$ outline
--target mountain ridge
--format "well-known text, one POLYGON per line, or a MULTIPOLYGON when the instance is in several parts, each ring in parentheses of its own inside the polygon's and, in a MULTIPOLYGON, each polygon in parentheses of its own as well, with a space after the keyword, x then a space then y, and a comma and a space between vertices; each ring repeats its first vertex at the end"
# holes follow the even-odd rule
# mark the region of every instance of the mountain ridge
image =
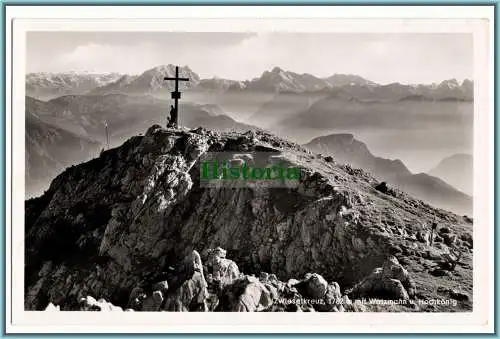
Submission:
POLYGON ((427 174, 440 178, 452 186, 469 195, 473 195, 473 156, 470 154, 458 153, 443 159, 433 168, 427 174))
POLYGON ((48 187, 47 182, 51 180, 68 166, 73 165, 92 158, 98 155, 101 144, 98 142, 51 124, 45 121, 37 115, 27 112, 25 120, 26 127, 25 144, 25 197, 38 196, 48 187))
MULTIPOLYGON (((239 91, 258 92, 292 92, 299 93, 308 92, 329 91, 338 88, 351 87, 350 91, 365 91, 366 89, 391 88, 396 92, 392 95, 400 98, 415 95, 420 95, 433 100, 447 98, 456 98, 469 101, 473 99, 473 82, 467 79, 460 84, 454 79, 445 80, 438 84, 423 85, 407 85, 396 83, 381 85, 357 75, 349 74, 335 74, 325 77, 319 77, 306 73, 301 74, 285 70, 277 66, 269 71, 264 71, 259 77, 243 81, 217 78, 203 79, 187 66, 179 67, 181 76, 188 77, 192 81, 179 83, 182 90, 215 90, 225 92, 239 91)), ((170 64, 156 66, 145 71, 138 75, 130 75, 114 73, 108 74, 106 80, 94 80, 94 85, 79 86, 79 84, 88 80, 91 75, 84 73, 71 72, 55 74, 47 73, 30 73, 26 75, 26 90, 28 95, 36 97, 39 92, 45 95, 68 94, 81 94, 90 92, 101 93, 120 91, 127 93, 137 93, 141 94, 160 91, 170 91, 174 88, 172 83, 164 81, 162 77, 174 75, 175 65, 170 64), (60 80, 53 80, 64 75, 73 79, 72 81, 60 80)), ((104 79, 106 75, 102 74, 98 76, 104 79)))
POLYGON ((424 173, 412 174, 400 159, 392 160, 374 156, 363 142, 358 141, 353 134, 333 134, 315 138, 303 146, 309 149, 325 155, 334 156, 339 162, 350 164, 368 171, 380 180, 384 180, 393 185, 410 194, 431 204, 445 209, 449 209, 457 213, 471 215, 472 211, 472 198, 451 186, 440 179, 424 173))

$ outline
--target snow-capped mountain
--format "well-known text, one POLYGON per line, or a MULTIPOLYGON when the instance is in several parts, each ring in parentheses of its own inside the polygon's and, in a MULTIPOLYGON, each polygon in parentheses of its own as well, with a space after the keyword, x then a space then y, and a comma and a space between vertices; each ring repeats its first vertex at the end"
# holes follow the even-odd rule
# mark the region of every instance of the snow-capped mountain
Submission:
POLYGON ((245 89, 249 91, 272 92, 292 92, 299 93, 306 92, 329 91, 335 93, 339 93, 345 96, 362 100, 371 100, 375 99, 388 100, 414 99, 427 100, 448 100, 453 99, 470 101, 473 97, 473 82, 467 79, 461 84, 455 79, 445 80, 438 84, 428 85, 409 85, 396 82, 391 84, 381 85, 357 75, 349 74, 335 74, 326 78, 322 78, 316 77, 310 74, 300 74, 284 70, 279 67, 275 67, 270 71, 266 71, 259 77, 249 81, 245 89))
POLYGON ((265 71, 261 76, 250 81, 246 87, 246 90, 264 92, 300 92, 321 90, 330 87, 329 83, 326 80, 320 79, 309 74, 300 74, 284 70, 278 67, 274 67, 271 71, 265 71))
POLYGON ((473 86, 468 82, 464 81, 465 86, 460 85, 456 79, 448 79, 450 80, 445 80, 438 84, 432 94, 436 98, 442 100, 450 100, 457 99, 466 100, 473 97, 473 86))
POLYGON ((209 79, 201 79, 195 89, 199 91, 204 91, 204 90, 212 92, 224 92, 230 89, 243 89, 247 86, 243 82, 232 80, 225 79, 217 77, 214 77, 209 79))
POLYGON ((95 89, 90 92, 92 93, 112 93, 119 92, 124 88, 125 88, 139 76, 136 75, 124 75, 115 81, 103 86, 95 88, 95 89))
POLYGON ((457 80, 455 79, 449 79, 441 82, 438 86, 438 88, 454 89, 459 88, 461 87, 457 80))
MULTIPOLYGON (((170 64, 168 65, 161 65, 147 70, 138 76, 118 79, 117 81, 106 86, 95 90, 94 92, 103 94, 104 93, 116 92, 129 93, 137 93, 141 94, 155 92, 162 90, 174 91, 175 85, 174 81, 167 81, 163 79, 166 77, 175 77, 175 65, 170 64)), ((200 81, 200 77, 187 66, 179 67, 179 76, 191 79, 188 81, 183 81, 179 82, 179 89, 182 91, 196 86, 200 81)))
POLYGON ((51 98, 63 95, 72 94, 84 94, 98 87, 104 86, 119 79, 122 75, 118 73, 78 73, 74 72, 54 73, 38 72, 40 73, 30 73, 25 76, 26 88, 26 95, 39 98, 51 98))
POLYGON ((297 93, 304 92, 313 92, 327 90, 337 87, 348 86, 373 86, 377 84, 357 75, 345 74, 335 74, 326 78, 320 78, 307 73, 301 74, 284 70, 279 67, 275 67, 270 71, 265 71, 261 76, 250 81, 246 89, 256 91, 293 92, 297 93))
POLYGON ((349 74, 335 74, 325 79, 325 81, 333 87, 348 86, 373 86, 377 84, 369 80, 363 78, 357 75, 349 74))
MULTIPOLYGON (((128 90, 133 92, 146 90, 151 91, 156 91, 161 89, 174 90, 175 86, 174 81, 165 81, 163 77, 175 77, 175 70, 176 66, 171 64, 167 65, 161 65, 147 70, 125 87, 128 90)), ((179 67, 179 76, 184 77, 189 79, 189 81, 185 81, 179 82, 179 89, 184 90, 195 86, 200 82, 200 77, 187 66, 179 67)))

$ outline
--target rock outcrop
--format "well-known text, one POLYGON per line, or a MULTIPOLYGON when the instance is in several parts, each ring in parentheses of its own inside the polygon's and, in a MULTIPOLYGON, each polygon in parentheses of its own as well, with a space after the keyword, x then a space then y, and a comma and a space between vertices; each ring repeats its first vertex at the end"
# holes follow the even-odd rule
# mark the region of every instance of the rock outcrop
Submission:
POLYGON ((107 302, 106 300, 102 299, 97 300, 91 296, 87 296, 85 297, 80 299, 80 310, 83 311, 122 311, 124 310, 120 307, 115 306, 111 303, 107 302))
MULTIPOLYGON (((472 286, 470 221, 448 212, 434 208, 399 191, 394 197, 373 189, 379 182, 366 172, 323 159, 299 146, 263 132, 235 133, 216 133, 205 129, 187 130, 168 130, 153 125, 144 136, 132 137, 120 147, 103 152, 99 158, 67 169, 56 178, 43 196, 26 201, 26 288, 25 309, 44 310, 50 302, 64 310, 81 309, 81 298, 96 297, 123 309, 179 311, 321 311, 358 310, 362 307, 340 305, 344 295, 341 290, 358 285, 377 267, 382 267, 384 288, 403 293, 400 284, 410 299, 420 284, 445 284, 452 289, 460 288, 471 295, 472 286), (200 156, 208 152, 271 152, 302 169, 298 187, 252 188, 207 188, 200 185, 200 156), (417 239, 418 232, 427 232, 427 226, 434 220, 450 230, 447 240, 440 251, 445 252, 453 246, 464 252, 461 262, 453 272, 457 279, 450 281, 430 275, 434 262, 422 255, 433 247, 417 239), (295 299, 324 300, 316 306, 289 304, 278 301, 295 299), (405 273, 415 277, 414 287, 405 280, 405 273), (385 260, 392 255, 397 259, 386 265, 385 260)), ((370 288, 357 288, 360 295, 370 294, 370 288)))
MULTIPOLYGON (((345 311, 357 312, 366 310, 362 303, 352 303, 347 295, 342 295, 339 284, 335 282, 329 283, 320 275, 316 273, 308 273, 301 281, 292 279, 287 283, 279 281, 275 275, 262 272, 259 279, 252 275, 239 274, 237 278, 230 281, 225 281, 221 288, 220 280, 213 279, 205 280, 203 272, 209 268, 204 266, 198 253, 194 251, 186 257, 181 267, 182 273, 178 272, 172 280, 174 285, 179 285, 169 291, 164 283, 155 283, 149 292, 141 287, 133 288, 129 298, 129 307, 125 311, 143 311, 147 312, 166 311, 198 311, 247 312, 270 311, 340 312, 345 311)), ((79 311, 124 311, 121 307, 116 306, 102 298, 97 300, 92 296, 88 295, 79 300, 79 311)), ((403 268, 394 268, 394 265, 385 267, 388 275, 398 277, 403 280, 402 273, 409 280, 407 273, 403 268)), ((221 255, 227 252, 219 247, 209 251, 209 259, 213 259, 214 254, 221 255)), ((222 276, 225 271, 224 266, 212 268, 214 276, 222 276)), ((60 307, 49 303, 45 311, 60 311, 60 307)), ((224 258, 230 262, 233 269, 238 270, 237 264, 228 259, 224 258)), ((394 257, 388 262, 394 262, 394 257)))

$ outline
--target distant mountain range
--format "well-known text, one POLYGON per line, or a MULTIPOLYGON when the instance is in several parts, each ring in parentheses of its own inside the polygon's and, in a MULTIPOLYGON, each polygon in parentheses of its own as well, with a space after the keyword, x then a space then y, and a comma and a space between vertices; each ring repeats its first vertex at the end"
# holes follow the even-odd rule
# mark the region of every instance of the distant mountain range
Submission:
POLYGON ((262 128, 271 128, 278 125, 283 121, 288 119, 292 119, 300 113, 307 112, 315 102, 324 98, 329 94, 321 91, 317 92, 301 93, 287 92, 276 95, 268 101, 264 102, 258 109, 248 120, 262 128))
POLYGON ((307 73, 301 74, 284 70, 278 67, 274 67, 271 71, 265 71, 261 76, 246 83, 245 90, 251 91, 274 92, 291 92, 295 93, 310 92, 328 90, 334 87, 354 85, 361 86, 372 86, 377 84, 356 75, 350 75, 336 74, 326 78, 319 78, 307 73))
POLYGON ((354 167, 363 169, 370 173, 380 180, 383 180, 417 198, 425 201, 435 206, 461 214, 472 215, 472 198, 456 189, 438 178, 424 173, 412 174, 400 160, 393 160, 377 157, 372 154, 364 143, 359 141, 351 134, 333 134, 316 138, 312 140, 304 146, 312 151, 326 155, 331 155, 333 158, 341 163, 350 164, 354 167))
MULTIPOLYGON (((317 77, 308 73, 301 74, 289 71, 276 67, 251 80, 239 81, 218 78, 202 79, 187 66, 180 67, 180 75, 192 80, 180 83, 181 91, 192 91, 239 92, 289 93, 326 92, 360 100, 450 100, 471 101, 473 97, 473 82, 466 79, 461 85, 454 79, 444 81, 439 84, 427 85, 405 85, 398 83, 386 85, 380 85, 356 75, 342 74, 337 74, 324 78, 317 77)), ((147 70, 140 75, 112 74, 63 73, 59 74, 43 73, 31 73, 26 75, 26 92, 28 96, 39 98, 55 97, 65 94, 82 94, 86 93, 101 94, 118 93, 141 94, 154 94, 160 92, 173 91, 174 82, 162 80, 166 76, 173 76, 175 72, 175 66, 170 64, 155 67, 147 70)))
POLYGON ((469 154, 456 154, 441 160, 437 166, 428 172, 428 174, 440 178, 451 185, 457 188, 461 191, 469 195, 473 196, 473 156, 469 154))
MULTIPOLYGON (((472 125, 473 117, 473 105, 471 101, 443 100, 437 101, 408 99, 408 97, 390 100, 388 98, 398 91, 388 89, 388 85, 378 87, 379 99, 362 99, 363 93, 355 97, 344 94, 350 88, 340 88, 337 93, 331 93, 316 100, 309 101, 310 105, 304 105, 304 101, 310 100, 304 96, 302 105, 292 106, 291 110, 285 114, 272 110, 267 113, 269 119, 274 116, 275 125, 282 130, 294 130, 306 128, 317 129, 334 129, 348 131, 352 131, 365 128, 372 129, 376 128, 383 129, 414 129, 419 128, 424 129, 430 126, 464 126, 468 124, 472 125)), ((368 95, 375 95, 371 91, 368 95)))

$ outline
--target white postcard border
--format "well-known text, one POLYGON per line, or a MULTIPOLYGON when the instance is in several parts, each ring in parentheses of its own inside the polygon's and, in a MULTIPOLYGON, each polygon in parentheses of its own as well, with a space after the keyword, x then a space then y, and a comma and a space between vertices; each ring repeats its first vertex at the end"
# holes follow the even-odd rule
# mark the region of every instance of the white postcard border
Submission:
POLYGON ((173 7, 153 6, 107 6, 91 7, 69 6, 6 6, 6 28, 7 38, 6 61, 7 90, 6 95, 6 201, 6 275, 6 333, 65 333, 69 332, 128 333, 336 333, 350 332, 359 333, 388 332, 457 333, 494 332, 494 302, 493 297, 494 280, 493 159, 494 114, 493 109, 493 7, 481 6, 309 6, 231 6, 177 6, 173 7), (474 125, 474 290, 474 311, 469 313, 440 313, 424 314, 394 313, 225 313, 61 312, 24 312, 24 155, 25 35, 26 30, 58 30, 217 31, 244 31, 367 32, 471 32, 474 36, 474 78, 475 82, 474 125), (11 19, 15 19, 13 37, 10 33, 11 19), (13 86, 8 86, 12 76, 13 86))

